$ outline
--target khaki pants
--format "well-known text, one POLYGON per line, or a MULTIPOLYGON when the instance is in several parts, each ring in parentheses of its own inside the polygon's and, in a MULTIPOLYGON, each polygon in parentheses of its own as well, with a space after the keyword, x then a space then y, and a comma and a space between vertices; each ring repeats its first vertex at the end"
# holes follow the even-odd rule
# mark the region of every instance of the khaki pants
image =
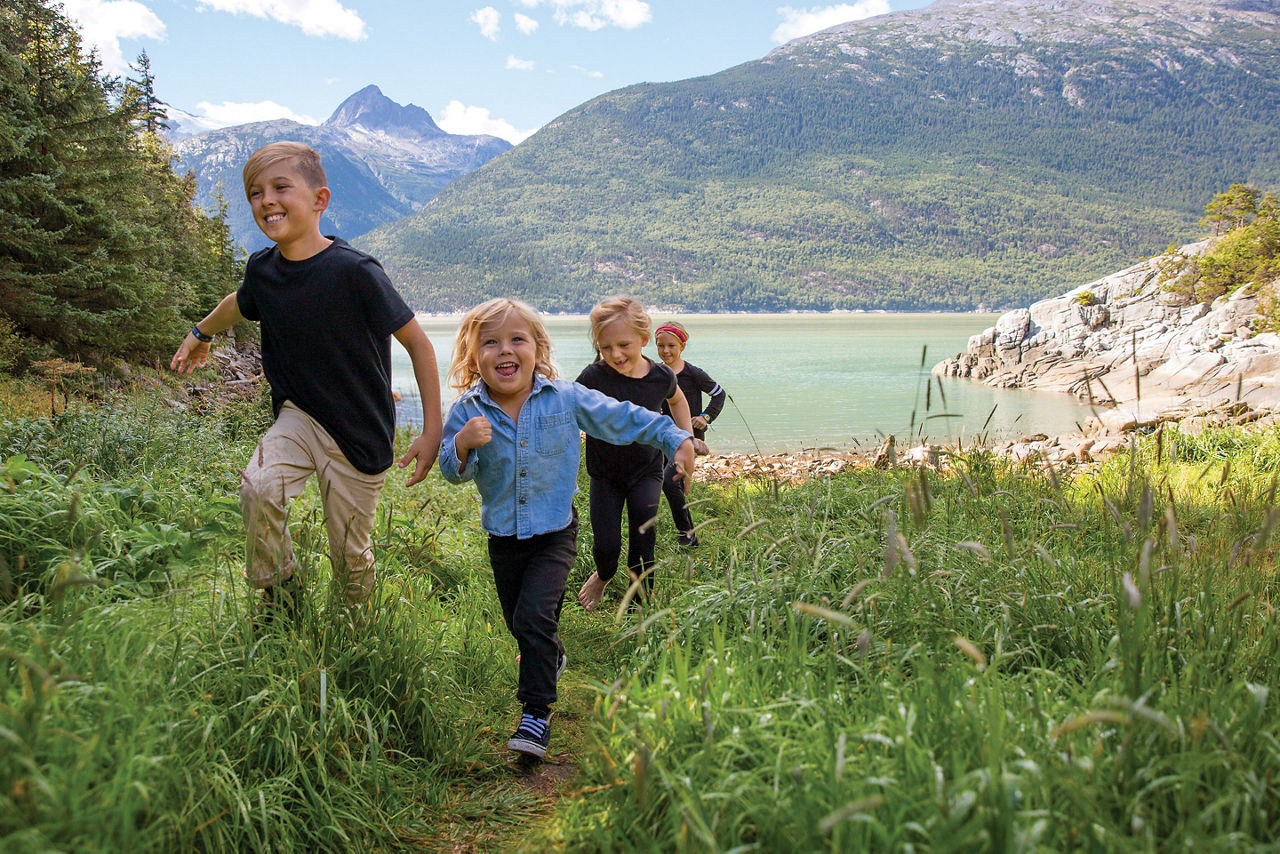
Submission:
POLYGON ((246 578, 254 588, 270 587, 290 578, 298 570, 287 525, 289 502, 301 493, 313 472, 318 476, 335 584, 349 602, 365 600, 374 585, 375 571, 370 539, 378 497, 386 474, 368 475, 354 468, 327 432, 314 419, 287 401, 272 426, 263 437, 243 476, 239 503, 247 533, 246 578))

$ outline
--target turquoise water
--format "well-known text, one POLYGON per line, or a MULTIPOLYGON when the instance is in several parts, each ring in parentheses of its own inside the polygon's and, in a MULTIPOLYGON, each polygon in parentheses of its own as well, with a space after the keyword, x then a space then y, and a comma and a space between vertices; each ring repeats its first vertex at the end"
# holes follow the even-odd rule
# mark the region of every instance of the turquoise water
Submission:
MULTIPOLYGON (((934 442, 972 442, 984 433, 989 440, 1043 432, 1051 435, 1072 430, 1089 415, 1088 407, 1063 394, 993 389, 964 380, 938 380, 928 375, 932 365, 965 349, 969 337, 995 324, 995 314, 862 314, 654 315, 655 325, 666 319, 681 319, 692 335, 684 358, 706 370, 732 397, 706 437, 713 451, 796 451, 808 448, 864 448, 877 444, 884 434, 894 434, 900 443, 924 438, 934 442)), ((571 379, 594 357, 585 316, 556 316, 546 318, 560 372, 571 379)), ((445 408, 455 395, 444 379, 457 326, 457 318, 426 318, 421 321, 439 357, 445 408)), ((393 386, 409 399, 417 396, 407 355, 395 348, 393 386)), ((417 420, 417 405, 404 406, 405 421, 417 420)), ((645 352, 657 361, 656 350, 651 343, 645 352)))

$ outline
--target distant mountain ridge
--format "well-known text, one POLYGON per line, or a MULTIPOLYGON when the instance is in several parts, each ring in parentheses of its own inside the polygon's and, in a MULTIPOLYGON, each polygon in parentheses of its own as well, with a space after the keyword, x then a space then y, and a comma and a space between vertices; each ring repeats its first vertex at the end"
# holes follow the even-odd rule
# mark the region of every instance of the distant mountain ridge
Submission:
POLYGON ((625 291, 655 305, 692 310, 883 309, 994 309, 1020 305, 1161 251, 1170 239, 1193 239, 1204 203, 1233 182, 1280 187, 1280 5, 1243 0, 943 0, 929 7, 846 24, 783 45, 763 58, 703 78, 624 87, 567 112, 508 154, 454 183, 420 211, 357 240, 381 259, 420 308, 458 308, 496 294, 520 295, 549 310, 583 310, 602 295, 625 291))
POLYGON ((193 170, 197 177, 198 201, 209 206, 214 189, 221 183, 233 235, 250 250, 266 245, 243 199, 241 170, 250 153, 269 142, 294 140, 306 143, 320 151, 334 198, 322 224, 328 232, 351 237, 416 211, 449 183, 512 147, 507 141, 489 135, 453 135, 439 128, 426 110, 412 104, 403 106, 386 97, 376 85, 369 85, 344 100, 323 124, 312 126, 285 119, 224 128, 181 139, 174 144, 177 171, 193 170))

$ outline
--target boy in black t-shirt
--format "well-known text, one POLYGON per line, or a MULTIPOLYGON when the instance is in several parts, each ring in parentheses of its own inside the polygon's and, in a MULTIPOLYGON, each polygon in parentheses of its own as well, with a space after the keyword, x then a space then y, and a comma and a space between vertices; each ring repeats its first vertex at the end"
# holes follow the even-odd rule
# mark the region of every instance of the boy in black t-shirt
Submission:
POLYGON ((286 523, 288 503, 301 492, 312 473, 319 477, 335 583, 351 603, 366 599, 375 580, 370 535, 379 493, 392 460, 395 418, 391 386, 390 336, 394 335, 411 357, 423 409, 423 429, 398 464, 416 463, 408 485, 421 481, 432 468, 442 435, 438 371, 433 346, 376 260, 319 231, 319 221, 331 198, 318 153, 301 143, 281 142, 257 150, 244 166, 244 188, 257 225, 276 244, 249 257, 243 284, 191 329, 171 361, 172 370, 189 372, 207 363, 211 337, 243 319, 261 322, 263 368, 270 386, 276 421, 262 439, 242 477, 240 503, 248 537, 246 578, 264 592, 265 608, 294 605, 297 566, 286 523))

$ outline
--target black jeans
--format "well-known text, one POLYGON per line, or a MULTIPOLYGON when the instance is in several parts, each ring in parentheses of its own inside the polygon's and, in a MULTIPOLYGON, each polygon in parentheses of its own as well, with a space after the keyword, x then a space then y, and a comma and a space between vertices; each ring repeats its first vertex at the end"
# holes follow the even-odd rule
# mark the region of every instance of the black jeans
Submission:
POLYGON ((564 649, 558 635, 558 625, 568 576, 577 552, 577 517, 565 528, 520 541, 514 536, 489 536, 488 551, 505 623, 517 642, 520 653, 517 699, 523 704, 550 705, 556 701, 556 669, 564 649))
MULTIPOLYGON (((634 579, 655 564, 656 519, 662 488, 662 468, 652 468, 627 481, 618 481, 610 478, 592 477, 590 481, 590 515, 593 537, 593 554, 598 576, 607 581, 616 573, 621 552, 621 519, 624 505, 627 511, 628 527, 627 568, 634 579)), ((653 576, 646 576, 645 589, 652 590, 653 576)))
POLYGON ((685 480, 676 480, 674 476, 679 469, 674 463, 667 466, 664 472, 663 487, 663 493, 668 502, 674 524, 678 532, 683 533, 691 531, 694 527, 691 514, 687 507, 687 500, 684 486, 685 480))

